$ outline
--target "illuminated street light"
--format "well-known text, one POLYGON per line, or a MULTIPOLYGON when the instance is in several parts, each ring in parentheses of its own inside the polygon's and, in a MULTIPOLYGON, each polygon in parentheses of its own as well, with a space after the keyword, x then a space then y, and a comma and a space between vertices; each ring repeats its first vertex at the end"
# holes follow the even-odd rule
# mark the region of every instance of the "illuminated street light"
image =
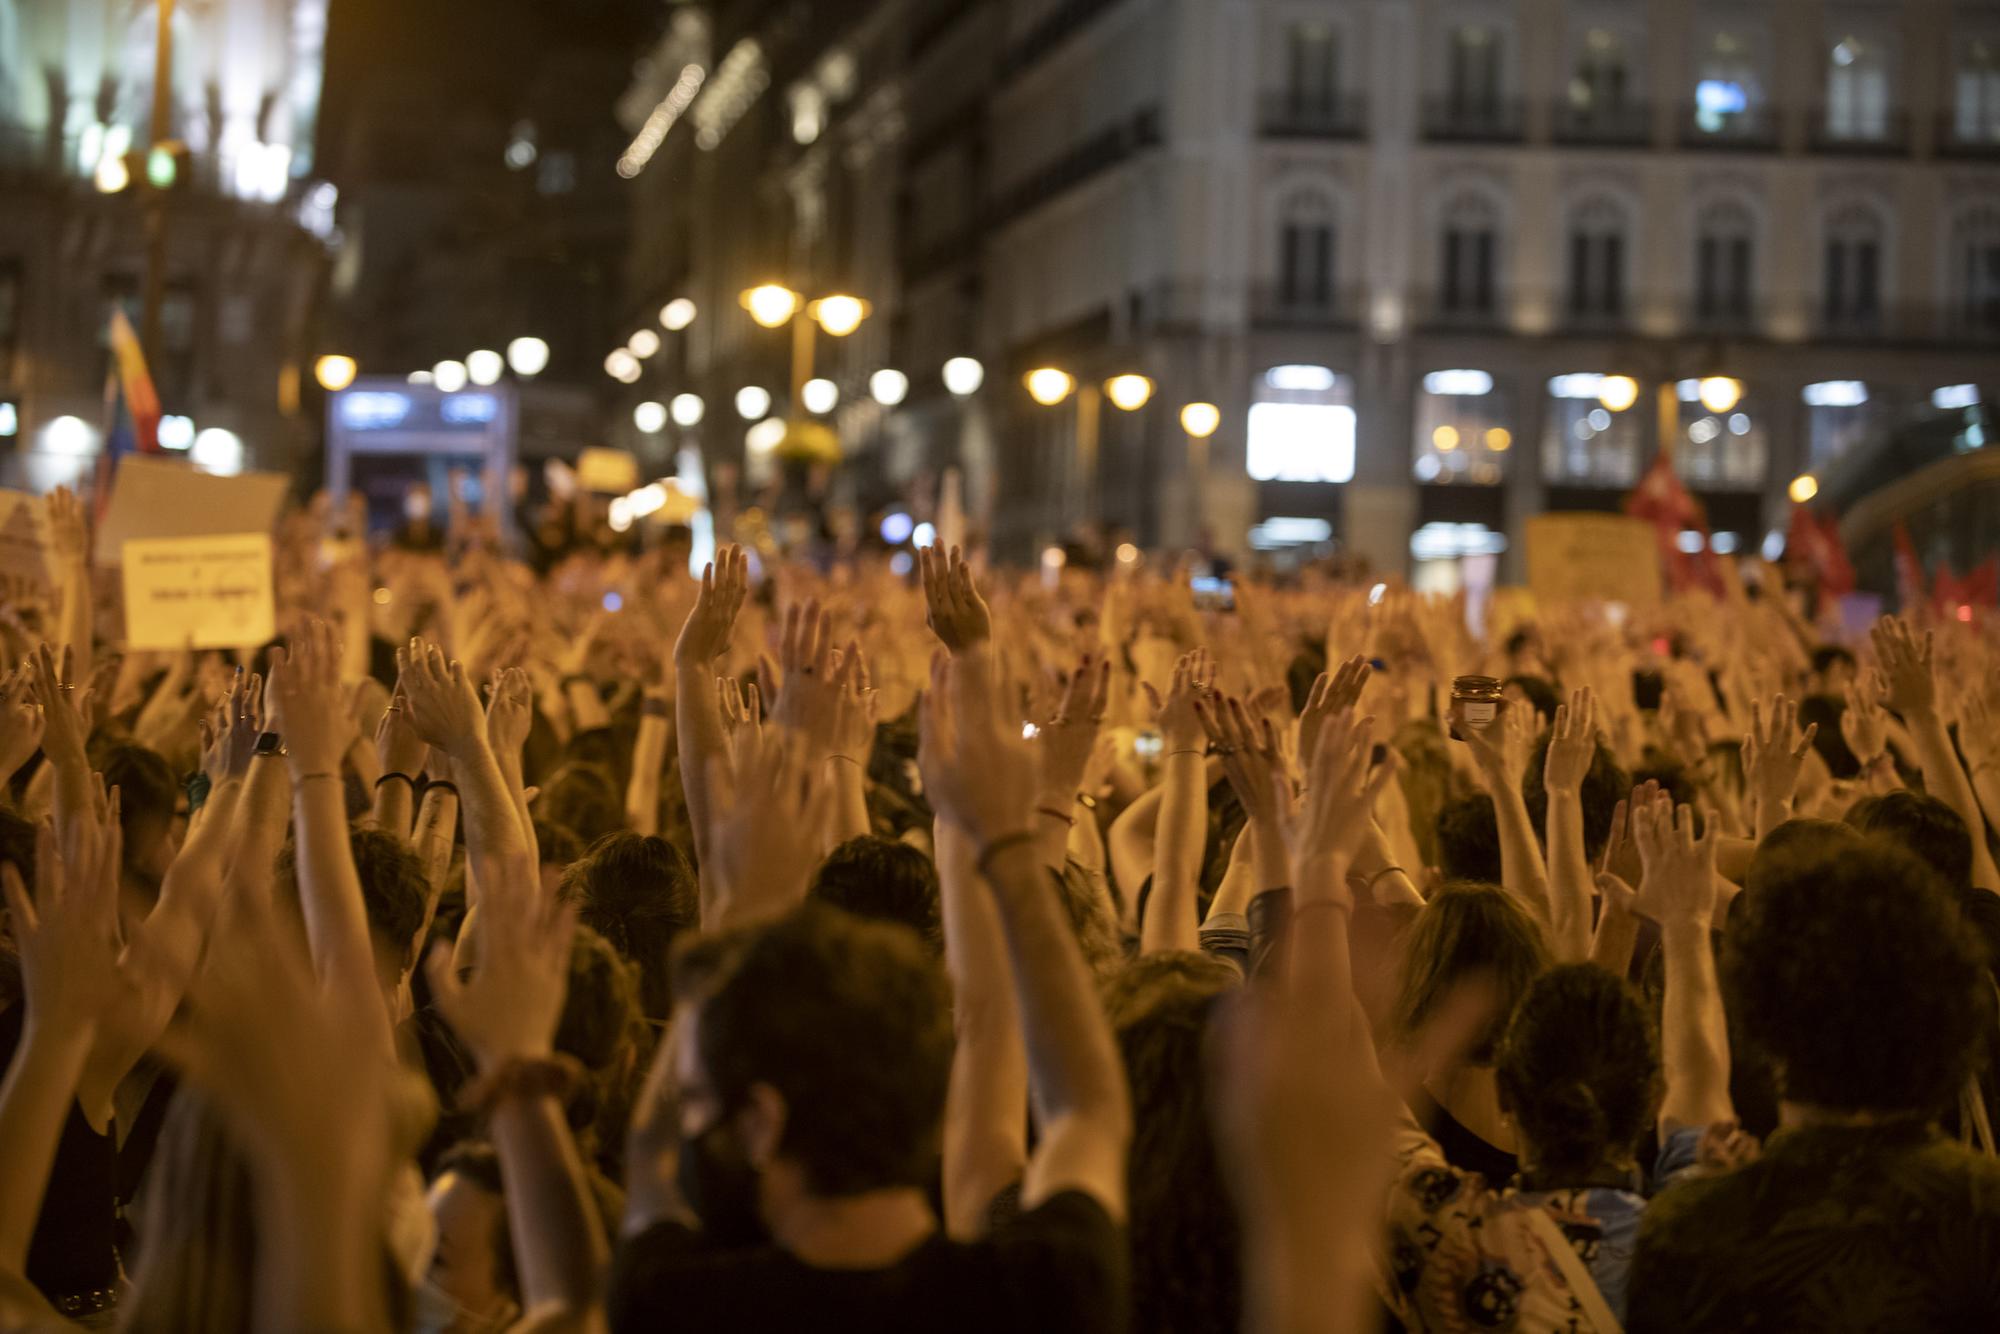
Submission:
POLYGON ((434 384, 435 377, 432 371, 426 370, 411 371, 406 378, 409 384, 420 386, 430 386, 434 384))
POLYGON ((438 362, 432 369, 433 382, 437 388, 447 393, 454 393, 464 388, 468 378, 468 369, 464 363, 456 360, 446 360, 438 362))
POLYGON ((245 457, 244 443, 234 432, 219 428, 207 428, 195 435, 190 454, 191 460, 195 466, 214 475, 233 476, 241 472, 245 457))
POLYGON ((1485 432, 1484 441, 1487 449, 1492 452, 1504 452, 1510 448, 1512 443, 1512 436, 1510 431, 1502 427, 1492 427, 1485 432))
POLYGON ((705 405, 700 396, 692 393, 682 393, 674 397, 670 403, 671 417, 676 424, 684 428, 692 428, 701 422, 705 414, 705 405))
POLYGON ((948 359, 942 367, 943 380, 948 391, 957 397, 967 397, 977 392, 983 384, 985 372, 982 364, 974 358, 961 356, 948 359))
POLYGON ((696 304, 688 297, 678 297, 668 302, 661 310, 658 318, 662 327, 672 332, 677 332, 689 326, 696 319, 697 309, 696 304))
POLYGON ((808 311, 825 332, 834 337, 844 337, 853 333, 869 314, 868 304, 858 298, 847 295, 832 295, 812 303, 808 311))
POLYGON ((746 421, 754 422, 763 420, 769 413, 772 399, 769 391, 757 386, 745 386, 737 391, 734 400, 736 410, 740 417, 746 421))
POLYGON ((1192 438, 1205 439, 1211 436, 1219 429, 1221 414, 1217 405, 1205 402, 1194 402, 1184 406, 1180 415, 1180 421, 1183 431, 1192 438))
POLYGON ((157 439, 162 448, 177 451, 187 451, 196 437, 195 426, 191 418, 183 415, 165 415, 160 418, 157 430, 157 439))
POLYGON ((909 388, 908 376, 897 370, 885 368, 877 371, 870 378, 870 391, 873 398, 884 407, 894 407, 902 403, 907 396, 909 388))
POLYGON ((619 348, 608 354, 604 364, 606 373, 615 379, 627 384, 633 383, 640 377, 641 369, 638 359, 626 348, 619 348))
POLYGON ((479 349, 467 355, 465 362, 469 378, 475 385, 488 386, 498 383, 505 369, 504 360, 500 353, 487 349, 479 349))
POLYGON ((801 403, 807 411, 816 414, 830 413, 839 403, 839 391, 833 381, 821 377, 805 382, 801 390, 801 403))
POLYGON ((325 355, 317 359, 314 368, 316 380, 321 387, 331 393, 346 389, 355 379, 358 369, 356 361, 351 357, 343 355, 325 355))
POLYGON ((642 360, 649 358, 660 350, 661 342, 660 335, 649 328, 643 328, 634 332, 628 340, 627 349, 636 357, 642 360))
POLYGON ((639 431, 649 435, 657 433, 663 429, 668 417, 666 406, 656 401, 649 400, 638 403, 633 410, 633 423, 639 431))
POLYGON ((1628 409, 1637 401, 1639 390, 1638 382, 1629 376, 1613 375, 1602 378, 1599 387, 1599 400, 1603 407, 1613 412, 1622 412, 1628 409))
POLYGON ((1124 411, 1137 411, 1149 401, 1154 391, 1154 383, 1146 376, 1135 374, 1122 374, 1107 381, 1104 386, 1105 393, 1113 405, 1124 411))
POLYGON ((130 171, 122 156, 107 153, 98 163, 93 177, 96 188, 102 193, 113 194, 124 191, 130 185, 130 171))
POLYGON ((1023 380, 1034 401, 1044 406, 1054 406, 1065 400, 1073 391, 1076 383, 1073 376, 1057 368, 1045 367, 1031 371, 1023 380))
POLYGON ((1788 488, 1788 496, 1795 504, 1806 504, 1816 497, 1820 486, 1813 474, 1803 474, 1792 481, 1788 488))
POLYGON ((1731 377, 1713 376, 1700 379, 1698 387, 1699 400, 1709 412, 1719 415, 1728 413, 1740 402, 1743 392, 1743 387, 1740 381, 1731 377))
POLYGON ((773 329, 781 327, 796 314, 803 301, 799 294, 778 284, 767 284, 742 292, 740 300, 743 307, 760 326, 773 329))
POLYGON ((517 375, 531 377, 538 374, 547 367, 550 355, 549 344, 537 337, 528 336, 514 339, 507 345, 506 356, 508 364, 517 375))
POLYGON ((96 432, 80 418, 72 415, 61 415, 52 420, 43 428, 42 443, 43 451, 50 454, 75 456, 91 453, 96 441, 96 432))
POLYGON ((1456 427, 1448 424, 1437 426, 1433 433, 1433 446, 1441 452, 1450 452, 1456 450, 1460 443, 1460 434, 1456 427))

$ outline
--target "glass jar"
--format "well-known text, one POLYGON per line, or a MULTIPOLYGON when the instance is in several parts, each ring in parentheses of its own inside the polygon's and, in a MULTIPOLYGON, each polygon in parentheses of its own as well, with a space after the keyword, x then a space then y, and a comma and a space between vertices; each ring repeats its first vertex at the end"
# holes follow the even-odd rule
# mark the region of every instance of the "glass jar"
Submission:
POLYGON ((1453 734, 1456 739, 1459 723, 1472 730, 1483 732, 1495 723, 1503 706, 1502 683, 1499 679, 1487 676, 1468 675, 1454 678, 1451 700, 1454 719, 1453 734))

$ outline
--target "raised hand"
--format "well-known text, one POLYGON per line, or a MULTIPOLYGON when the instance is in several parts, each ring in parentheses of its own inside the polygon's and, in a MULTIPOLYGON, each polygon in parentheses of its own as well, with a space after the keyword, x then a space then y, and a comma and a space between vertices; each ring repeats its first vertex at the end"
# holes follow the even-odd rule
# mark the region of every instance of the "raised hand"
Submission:
MULTIPOLYGON (((1373 718, 1357 718, 1352 707, 1328 717, 1307 763, 1307 787, 1301 799, 1293 803, 1286 794, 1279 804, 1279 826, 1291 862, 1295 895, 1309 892, 1330 893, 1352 904, 1344 873, 1369 830, 1375 798, 1394 771, 1388 763, 1369 771, 1373 747, 1373 718)), ((1274 782, 1282 782, 1282 774, 1274 774, 1274 782)))
POLYGON ((719 550, 716 560, 704 569, 700 591, 675 643, 674 660, 677 667, 697 669, 699 675, 707 675, 713 663, 728 651, 736 620, 748 593, 748 559, 741 547, 732 544, 719 550))
POLYGON ((271 704, 282 719, 286 748, 294 775, 323 773, 338 774, 347 745, 345 695, 340 682, 340 644, 329 622, 310 617, 291 639, 290 650, 273 649, 266 691, 271 704))
POLYGON ((1884 692, 1879 676, 1871 671, 1845 689, 1846 706, 1840 718, 1841 733, 1850 750, 1865 768, 1884 755, 1887 747, 1887 718, 1879 704, 1884 692))
POLYGON ((30 896, 14 864, 0 864, 0 882, 18 950, 29 1022, 47 1025, 55 1032, 90 1032, 120 995, 117 905, 122 848, 117 791, 113 788, 97 819, 83 822, 67 856, 51 822, 44 821, 36 831, 34 894, 30 896))
POLYGON ((964 653, 986 642, 991 636, 991 613, 977 588, 960 548, 952 547, 947 555, 934 546, 918 550, 919 566, 927 610, 927 623, 952 654, 964 653))
POLYGON ((248 772, 257 739, 263 728, 263 677, 259 674, 244 674, 239 668, 227 691, 201 725, 202 768, 213 785, 229 779, 244 777, 248 772))
POLYGON ((772 703, 772 721, 799 736, 813 762, 823 759, 831 751, 841 696, 854 670, 847 662, 859 649, 852 642, 842 668, 836 668, 830 614, 814 599, 803 608, 788 608, 781 637, 778 681, 782 682, 772 703))
POLYGON ((834 754, 854 762, 865 775, 875 745, 877 724, 877 695, 866 657, 857 642, 851 642, 836 664, 836 682, 840 687, 833 740, 834 754))
POLYGON ((1018 724, 999 706, 987 672, 967 669, 984 655, 974 651, 963 664, 939 654, 933 661, 932 684, 921 703, 919 764, 925 791, 937 813, 964 832, 978 847, 987 848, 1000 838, 1029 834, 1039 779, 1032 745, 1021 736, 1018 724))
POLYGON ((1302 759, 1308 764, 1317 752, 1318 735, 1328 719, 1342 712, 1358 707, 1363 692, 1373 672, 1367 658, 1357 655, 1346 660, 1333 674, 1321 673, 1316 679, 1300 718, 1299 748, 1302 759))
POLYGON ((1907 719, 1915 715, 1927 715, 1936 712, 1937 692, 1933 669, 1934 643, 1932 632, 1926 631, 1919 637, 1902 618, 1884 617, 1873 627, 1872 638, 1884 687, 1883 702, 1907 719))
POLYGON ((1802 730, 1797 727, 1798 704, 1781 694, 1772 699, 1767 720, 1762 706, 1754 699, 1751 704, 1752 726, 1743 743, 1742 758, 1747 790, 1756 804, 1759 836, 1788 816, 1803 764, 1816 736, 1817 723, 1802 730))
POLYGON ((402 693, 400 686, 386 707, 376 729, 374 738, 379 769, 384 774, 400 773, 413 777, 419 773, 425 761, 428 747, 411 722, 411 709, 407 696, 402 693))
POLYGON ((1252 824, 1276 820, 1289 793, 1281 794, 1281 786, 1287 782, 1276 735, 1268 719, 1251 720, 1241 700, 1232 696, 1216 696, 1200 701, 1196 707, 1215 753, 1221 758, 1224 772, 1252 824))
POLYGON ((1485 729, 1475 727, 1464 720, 1457 705, 1450 707, 1452 735, 1466 744, 1481 775, 1490 786, 1519 790, 1527 766, 1531 742, 1528 732, 1527 710, 1502 703, 1495 721, 1485 729))
POLYGON ((1086 652, 1069 675, 1053 717, 1041 724, 1034 739, 1041 776, 1041 796, 1066 808, 1080 789, 1109 699, 1110 661, 1100 654, 1086 652))
POLYGON ((1663 925, 1683 925, 1707 928, 1713 920, 1717 899, 1715 876, 1716 833, 1714 820, 1709 820, 1705 836, 1696 838, 1694 811, 1684 804, 1676 808, 1665 794, 1634 807, 1631 817, 1643 873, 1638 895, 1642 910, 1656 917, 1663 925))
POLYGON ((1199 648, 1179 658, 1174 667, 1167 696, 1163 700, 1150 683, 1141 683, 1152 708, 1155 723, 1162 735, 1163 750, 1168 755, 1186 751, 1202 752, 1207 742, 1207 735, 1197 708, 1199 701, 1213 694, 1215 667, 1206 649, 1199 648))
POLYGON ((1597 752, 1596 713, 1593 692, 1587 686, 1572 692, 1568 704, 1558 705, 1544 767, 1544 783, 1549 791, 1579 792, 1597 752))
POLYGON ((452 965, 452 946, 438 941, 425 963, 437 1010, 472 1053, 481 1071, 490 1072, 515 1061, 548 1057, 563 1009, 575 919, 573 909, 542 893, 532 860, 522 851, 506 858, 482 857, 477 870, 481 910, 478 964, 469 982, 461 979, 452 965))
POLYGON ((821 837, 831 805, 831 790, 820 763, 807 757, 803 743, 795 736, 781 735, 740 751, 733 766, 718 757, 711 762, 708 780, 714 796, 703 876, 717 891, 720 921, 702 926, 734 925, 782 914, 802 900, 822 852, 821 837))
POLYGON ((527 672, 518 666, 495 671, 488 693, 486 719, 488 740, 496 754, 518 756, 528 737, 533 721, 533 683, 527 672))
POLYGON ((424 742, 460 760, 468 751, 487 747, 485 713, 480 704, 475 687, 459 661, 447 659, 439 646, 414 638, 397 655, 398 675, 407 704, 410 724, 424 742))
POLYGON ((30 668, 24 663, 20 669, 0 677, 0 783, 6 783, 40 749, 45 726, 44 712, 32 697, 30 668))
POLYGON ((86 764, 86 748, 89 732, 85 719, 87 699, 81 699, 70 679, 72 655, 66 648, 59 658, 45 642, 38 647, 30 663, 35 698, 42 711, 44 726, 42 746, 52 762, 86 764))
POLYGON ((56 487, 46 497, 46 509, 52 554, 64 565, 87 564, 89 555, 88 526, 83 505, 73 490, 66 487, 56 487))

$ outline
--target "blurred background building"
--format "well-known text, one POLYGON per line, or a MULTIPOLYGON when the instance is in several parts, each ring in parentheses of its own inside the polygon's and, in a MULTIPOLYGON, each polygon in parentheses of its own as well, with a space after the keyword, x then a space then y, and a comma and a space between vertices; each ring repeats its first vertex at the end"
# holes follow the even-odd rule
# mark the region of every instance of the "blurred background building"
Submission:
POLYGON ((11 483, 40 489, 72 478, 102 444, 109 311, 122 304, 136 328, 144 322, 148 212, 156 210, 164 231, 154 373, 167 415, 161 440, 223 471, 245 464, 285 467, 310 445, 317 431, 300 413, 300 384, 332 236, 335 194, 317 175, 313 144, 321 96, 328 0, 186 0, 171 11, 171 78, 164 125, 154 124, 158 7, 124 0, 0 0, 0 441, 11 483))
POLYGON ((1518 547, 1522 518, 1547 508, 1613 508, 1663 446, 1708 510, 1718 549, 1754 546, 1782 527, 1788 492, 1907 422, 1941 415, 1960 451, 1979 449, 2000 361, 2000 7, 1989 0, 1893 4, 1754 0, 1267 0, 730 0, 683 10, 619 103, 635 188, 630 323, 685 295, 702 316, 628 391, 640 401, 693 392, 711 407, 697 434, 713 458, 741 448, 740 388, 784 394, 787 338, 758 328, 735 299, 743 287, 778 280, 807 295, 849 290, 874 305, 859 333, 821 347, 862 500, 890 498, 959 462, 992 508, 996 539, 1018 554, 1096 512, 1147 541, 1188 541, 1207 528, 1222 547, 1344 543, 1383 566, 1450 578, 1459 558, 1518 547), (975 357, 985 373, 977 394, 948 394, 941 367, 951 357, 975 357), (893 413, 867 401, 870 376, 886 366, 909 378, 893 413), (1213 439, 1191 439, 1180 418, 1189 401, 1219 407, 1213 439))

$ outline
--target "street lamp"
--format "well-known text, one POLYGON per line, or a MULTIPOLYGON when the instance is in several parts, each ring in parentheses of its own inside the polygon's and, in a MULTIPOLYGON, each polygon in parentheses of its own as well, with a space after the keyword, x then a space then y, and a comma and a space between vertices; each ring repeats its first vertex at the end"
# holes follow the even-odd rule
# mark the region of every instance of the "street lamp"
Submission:
POLYGON ((1698 394, 1701 404, 1710 412, 1718 415, 1730 412, 1740 402, 1743 392, 1741 381, 1725 376, 1703 377, 1698 384, 1698 394))
POLYGON ((1194 402, 1184 406, 1180 415, 1180 422, 1183 430, 1192 439, 1204 440, 1214 435, 1220 426, 1221 414, 1217 405, 1205 402, 1194 402))
POLYGON ((479 349, 467 355, 465 362, 469 378, 474 385, 489 386, 497 383, 504 372, 505 364, 500 353, 487 349, 479 349))
POLYGON ((456 360, 444 360, 436 364, 432 369, 433 384, 439 389, 447 393, 455 393, 464 388, 468 378, 468 369, 464 363, 456 360))
POLYGON ((673 397, 670 403, 670 411, 673 421, 682 428, 692 428, 701 422, 705 414, 705 404, 701 397, 692 393, 682 393, 673 397))
POLYGON ((837 406, 839 398, 838 388, 833 381, 823 378, 815 378, 802 385, 800 400, 806 411, 819 415, 829 413, 837 406))
POLYGON ((830 336, 845 337, 853 333, 868 315, 869 309, 867 303, 853 296, 836 294, 811 303, 807 312, 830 336))
POLYGON ((661 310, 658 317, 661 326, 671 332, 677 332, 689 326, 697 316, 697 305, 688 297, 678 297, 668 302, 661 310))
POLYGON ((830 412, 838 400, 838 391, 831 382, 814 378, 815 345, 814 324, 834 337, 845 337, 856 331, 871 311, 867 302, 851 295, 834 294, 809 302, 800 294, 779 284, 767 284, 741 292, 739 301, 757 323, 772 330, 792 324, 792 354, 790 382, 793 414, 830 412), (808 320, 795 319, 801 311, 808 315, 808 320))
POLYGON ((1613 412, 1622 412, 1633 406, 1639 394, 1639 384, 1629 376, 1613 375, 1604 377, 1599 384, 1599 400, 1603 407, 1613 412))
POLYGON ((321 387, 330 392, 342 391, 354 382, 358 369, 355 359, 344 355, 333 354, 319 357, 314 365, 315 377, 321 387))
POLYGON ((1042 406, 1054 406, 1061 403, 1072 393, 1076 386, 1075 378, 1067 372, 1051 367, 1042 367, 1029 372, 1024 378, 1024 383, 1031 397, 1042 406))
POLYGON ((973 357, 959 356, 945 361, 942 370, 942 377, 948 391, 959 398, 967 397, 977 392, 983 384, 985 372, 982 364, 973 357))
POLYGON ((1189 542, 1198 540, 1203 525, 1204 491, 1203 483, 1208 471, 1209 438, 1215 434, 1221 424, 1221 411, 1214 403, 1193 401, 1182 408, 1179 418, 1181 426, 1187 438, 1188 500, 1190 521, 1189 542))
POLYGON ((657 433, 664 428, 668 416, 666 407, 657 401, 648 400, 638 403, 633 410, 633 419, 635 427, 642 433, 649 435, 657 433))
POLYGON ((661 342, 659 334, 649 328, 642 328, 635 331, 628 340, 627 349, 636 357, 642 360, 649 358, 660 350, 661 342))
POLYGON ((632 384, 640 377, 641 369, 637 358, 627 348, 619 348, 607 355, 604 365, 607 374, 623 383, 632 384))
POLYGON ((737 391, 734 400, 736 411, 743 420, 751 422, 761 421, 768 416, 771 406, 771 394, 760 386, 745 386, 737 391))
POLYGON ((778 284, 765 284, 743 292, 740 299, 743 307, 760 326, 771 329, 779 328, 791 320, 804 301, 799 294, 778 284))
POLYGON ((908 376, 897 370, 885 368, 877 371, 870 377, 870 391, 873 398, 884 407, 894 407, 905 401, 909 388, 908 376))
POLYGON ((1803 505, 1814 499, 1819 492, 1819 484, 1814 476, 1809 473, 1795 478, 1788 487, 1788 496, 1794 503, 1803 505))
POLYGON ((1107 381, 1104 386, 1105 394, 1115 406, 1124 411, 1132 412, 1144 407, 1154 393, 1154 383, 1147 376, 1136 374, 1122 374, 1107 381))
POLYGON ((513 339, 508 345, 506 351, 507 362, 513 371, 524 378, 530 378, 544 370, 549 362, 550 349, 546 341, 537 337, 526 336, 513 339))

